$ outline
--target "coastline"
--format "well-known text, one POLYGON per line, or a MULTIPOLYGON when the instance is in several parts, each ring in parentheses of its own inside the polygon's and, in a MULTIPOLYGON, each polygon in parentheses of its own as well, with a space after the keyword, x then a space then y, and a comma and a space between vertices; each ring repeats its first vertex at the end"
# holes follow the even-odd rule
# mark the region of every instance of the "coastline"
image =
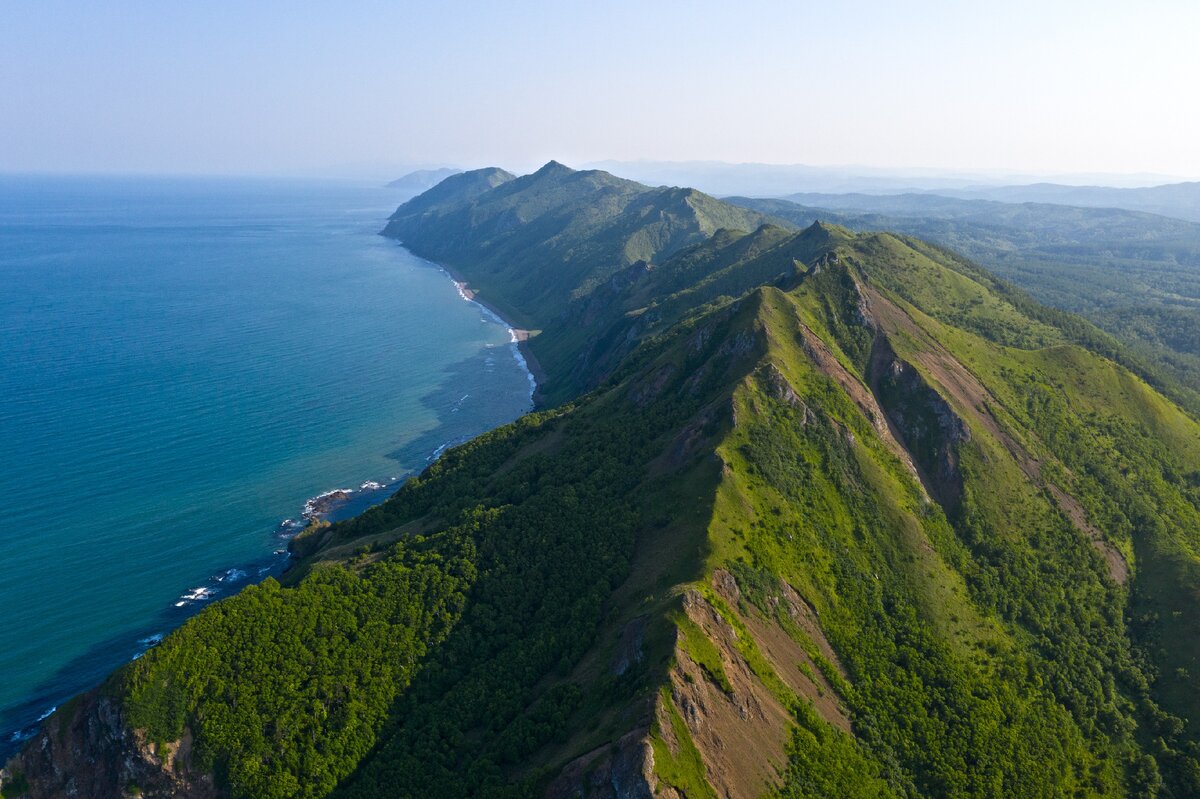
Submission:
MULTIPOLYGON (((294 558, 291 548, 292 540, 310 524, 334 522, 353 516, 385 501, 410 477, 411 473, 395 477, 365 480, 358 487, 334 488, 309 497, 296 517, 282 519, 273 531, 275 545, 260 557, 218 571, 181 593, 146 624, 108 643, 111 648, 128 652, 123 663, 136 661, 160 643, 168 635, 205 607, 269 577, 280 577, 292 567, 294 558)), ((531 331, 515 326, 493 306, 479 297, 462 276, 442 264, 420 259, 444 272, 465 301, 478 305, 487 316, 508 330, 513 354, 529 380, 530 410, 537 410, 541 401, 540 388, 545 374, 529 347, 531 331)), ((80 693, 74 691, 61 695, 44 693, 18 706, 3 709, 15 716, 13 724, 0 739, 0 765, 31 739, 60 705, 80 693)), ((425 460, 432 463, 448 448, 466 439, 446 441, 425 460)))
POLYGON ((479 305, 508 329, 520 356, 519 360, 529 374, 531 385, 531 401, 535 410, 540 408, 542 400, 541 387, 545 381, 545 373, 536 357, 532 352, 529 343, 533 333, 526 329, 515 326, 494 306, 481 298, 476 290, 470 287, 469 281, 460 273, 451 267, 439 262, 429 261, 447 275, 455 285, 461 297, 465 300, 479 305))

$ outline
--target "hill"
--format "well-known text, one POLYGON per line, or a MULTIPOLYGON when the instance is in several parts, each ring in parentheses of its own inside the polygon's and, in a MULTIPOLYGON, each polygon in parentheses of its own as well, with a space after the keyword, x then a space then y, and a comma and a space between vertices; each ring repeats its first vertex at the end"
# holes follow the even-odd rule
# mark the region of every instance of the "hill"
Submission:
MULTIPOLYGON (((700 241, 724 226, 751 230, 764 220, 763 215, 720 202, 694 189, 652 188, 599 171, 576 171, 552 161, 534 173, 509 181, 478 195, 437 196, 423 195, 401 206, 390 219, 383 234, 400 239, 413 252, 458 270, 499 309, 523 326, 537 328, 621 270, 639 261, 654 263, 685 246, 700 241)), ((448 191, 455 187, 448 181, 443 185, 448 191)))
POLYGON ((648 190, 551 166, 541 174, 502 181, 463 204, 426 197, 393 220, 397 236, 446 249, 533 318, 545 298, 589 329, 555 361, 592 389, 452 450, 387 502, 347 522, 311 528, 294 541, 290 573, 209 607, 99 689, 58 711, 10 765, 6 795, 309 797, 1091 797, 1193 796, 1200 793, 1200 718, 1192 676, 1200 666, 1200 424, 1127 369, 1119 346, 1082 320, 1038 305, 963 259, 916 239, 815 224, 799 232, 765 224, 720 229, 643 263, 601 260, 648 218, 654 230, 689 229, 650 211, 681 190, 648 190), (572 262, 559 237, 587 224, 563 199, 598 203, 590 271, 572 262), (509 269, 491 248, 519 241, 532 253, 514 285, 499 281, 509 269))
POLYGON ((1102 186, 1079 186, 1050 183, 989 187, 957 188, 944 192, 952 196, 973 199, 988 199, 1009 202, 1026 202, 1051 203, 1074 206, 1116 208, 1147 212, 1200 222, 1200 182, 1180 182, 1149 187, 1125 188, 1102 186))
POLYGON ((417 170, 386 184, 388 188, 396 189, 414 195, 421 193, 435 186, 443 180, 462 171, 454 168, 442 167, 444 168, 417 170))
POLYGON ((1115 209, 1073 207, 1041 203, 1017 204, 919 194, 886 196, 804 194, 780 201, 729 197, 729 201, 803 226, 820 217, 858 229, 898 231, 923 238, 965 255, 1025 289, 1038 300, 1083 315, 1130 346, 1140 358, 1188 388, 1189 397, 1178 397, 1195 409, 1200 407, 1200 244, 1200 224, 1145 213, 1115 209))

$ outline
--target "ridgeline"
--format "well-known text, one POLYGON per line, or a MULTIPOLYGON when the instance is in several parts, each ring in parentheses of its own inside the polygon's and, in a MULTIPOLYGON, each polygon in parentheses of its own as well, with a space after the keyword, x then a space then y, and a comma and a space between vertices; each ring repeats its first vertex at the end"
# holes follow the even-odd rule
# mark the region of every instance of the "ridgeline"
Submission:
POLYGON ((103 685, 55 713, 9 765, 5 796, 370 797, 1184 797, 1200 795, 1200 713, 1193 675, 1200 673, 1200 424, 1140 377, 1122 346, 1080 318, 1039 305, 960 257, 916 239, 817 222, 803 229, 691 190, 646 186, 553 163, 527 177, 486 169, 453 176, 398 209, 384 230, 418 254, 451 267, 514 322, 537 332, 529 344, 547 373, 544 409, 451 450, 380 507, 296 538, 291 571, 208 608, 103 685))

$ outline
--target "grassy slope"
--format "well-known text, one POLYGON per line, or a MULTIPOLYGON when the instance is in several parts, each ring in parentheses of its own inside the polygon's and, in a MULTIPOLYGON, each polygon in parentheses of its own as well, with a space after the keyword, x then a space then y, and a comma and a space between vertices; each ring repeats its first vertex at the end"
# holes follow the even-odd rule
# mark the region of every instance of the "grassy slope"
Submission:
POLYGON ((1030 292, 1037 300, 1084 315, 1134 348, 1142 359, 1152 363, 1195 391, 1200 390, 1200 281, 1196 280, 1200 256, 1200 224, 1155 215, 1111 208, 1080 208, 1034 203, 1018 204, 917 195, 878 197, 863 195, 797 195, 796 201, 732 198, 735 203, 803 225, 819 217, 859 229, 900 231, 963 253, 1030 292))
POLYGON ((1200 574, 1200 428, 1139 378, 1085 347, 1069 322, 994 288, 976 268, 917 242, 822 227, 794 236, 768 227, 750 235, 726 233, 676 256, 613 295, 619 313, 597 316, 596 327, 641 342, 596 392, 457 447, 387 503, 348 522, 314 530, 296 543, 303 560, 284 588, 266 584, 206 610, 113 680, 131 720, 164 746, 194 738, 193 768, 213 769, 237 796, 339 796, 567 796, 604 783, 642 742, 653 757, 648 779, 688 795, 879 796, 1124 796, 1193 795, 1200 787, 1196 755, 1197 588, 1200 574), (657 309, 662 313, 644 328, 628 325, 657 309))
POLYGON ((383 234, 401 239, 415 253, 455 269, 488 301, 519 326, 536 331, 555 328, 533 338, 530 346, 552 381, 543 390, 554 405, 578 394, 583 384, 564 378, 561 390, 552 385, 555 379, 572 372, 580 338, 566 317, 577 320, 583 307, 613 283, 621 283, 625 272, 661 262, 680 249, 703 241, 721 228, 752 230, 767 219, 761 214, 720 202, 696 190, 666 187, 652 188, 599 171, 575 171, 553 161, 536 172, 504 183, 485 193, 458 196, 454 202, 445 202, 445 196, 416 198, 397 209, 383 234))

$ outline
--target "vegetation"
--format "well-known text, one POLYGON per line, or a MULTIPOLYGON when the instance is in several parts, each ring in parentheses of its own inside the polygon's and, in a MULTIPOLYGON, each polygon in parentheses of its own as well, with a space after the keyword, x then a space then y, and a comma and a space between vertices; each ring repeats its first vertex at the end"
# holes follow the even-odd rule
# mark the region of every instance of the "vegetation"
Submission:
POLYGON ((758 200, 731 198, 731 202, 804 227, 819 218, 862 230, 885 230, 913 235, 967 256, 1029 292, 1037 300, 1084 316, 1128 345, 1134 355, 1171 380, 1187 385, 1189 408, 1200 409, 1200 270, 1200 222, 1122 209, 1119 202, 1096 208, 1037 203, 958 199, 933 195, 847 195, 796 195, 788 200, 758 200))
MULTIPOLYGON (((1090 323, 1040 305, 961 258, 922 241, 822 224, 797 232, 770 225, 716 232, 616 281, 575 275, 555 317, 539 318, 566 402, 454 448, 385 503, 352 520, 309 530, 293 544, 298 560, 289 573, 208 608, 123 672, 114 684, 130 722, 164 747, 194 740, 193 768, 211 771, 232 796, 467 797, 585 796, 617 777, 672 786, 687 796, 870 797, 1184 797, 1200 795, 1200 714, 1192 675, 1200 673, 1200 424, 1157 389, 1179 390, 1090 323)), ((464 251, 500 258, 489 203, 556 205, 555 219, 580 219, 620 194, 628 203, 604 228, 629 230, 646 217, 606 177, 554 167, 489 188, 465 172, 462 198, 440 197, 436 220, 480 214, 464 251)), ((517 213, 515 240, 553 240, 563 229, 517 213)), ((528 303, 547 295, 512 286, 508 301, 528 303)))

